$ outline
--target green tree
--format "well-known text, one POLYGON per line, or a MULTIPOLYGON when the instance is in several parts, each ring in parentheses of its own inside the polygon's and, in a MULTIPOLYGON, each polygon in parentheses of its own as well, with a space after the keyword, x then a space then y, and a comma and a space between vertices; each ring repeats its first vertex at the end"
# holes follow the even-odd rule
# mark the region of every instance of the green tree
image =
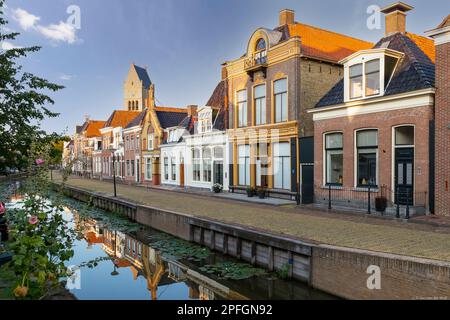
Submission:
POLYGON ((64 143, 70 141, 70 137, 65 136, 60 138, 59 138, 54 141, 51 143, 50 156, 50 164, 53 165, 57 165, 61 164, 62 160, 64 145, 64 143))
MULTIPOLYGON (((56 133, 48 133, 40 128, 40 122, 47 118, 57 117, 59 114, 51 111, 48 106, 54 104, 53 100, 43 92, 48 91, 55 92, 64 88, 63 86, 57 85, 23 70, 18 60, 40 50, 38 46, 24 48, 15 48, 8 50, 0 50, 0 175, 7 168, 22 168, 26 166, 28 152, 33 141, 50 143, 59 137, 56 133)), ((0 0, 0 42, 10 42, 15 40, 19 33, 4 32, 5 27, 8 23, 4 16, 4 0, 0 0)))

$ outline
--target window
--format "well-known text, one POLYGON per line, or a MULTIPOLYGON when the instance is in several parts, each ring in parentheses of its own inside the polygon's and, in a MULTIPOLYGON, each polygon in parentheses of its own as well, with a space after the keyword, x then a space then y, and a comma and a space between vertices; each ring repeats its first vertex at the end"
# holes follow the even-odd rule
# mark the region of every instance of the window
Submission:
POLYGON ((268 167, 269 163, 268 154, 268 144, 266 143, 259 143, 257 146, 256 172, 256 182, 257 186, 267 187, 268 185, 268 181, 267 177, 268 173, 268 167))
POLYGON ((398 146, 412 146, 416 143, 414 142, 415 138, 414 127, 412 126, 402 126, 404 127, 399 127, 395 128, 395 145, 398 146))
POLYGON ((366 84, 365 87, 366 92, 366 96, 378 95, 380 92, 380 61, 381 60, 378 59, 367 62, 365 65, 366 84))
POLYGON ((171 170, 172 180, 175 181, 176 181, 177 177, 176 168, 176 159, 177 158, 173 157, 171 159, 171 170))
POLYGON ((134 135, 131 135, 130 142, 129 150, 130 149, 134 149, 135 145, 134 139, 134 135))
POLYGON ((211 182, 212 174, 212 170, 211 153, 211 149, 207 148, 203 149, 203 181, 206 182, 211 182))
POLYGON ((154 137, 153 134, 149 134, 151 135, 148 135, 148 150, 153 150, 154 147, 153 144, 154 137))
POLYGON ((258 51, 265 50, 266 48, 266 43, 264 39, 262 38, 258 40, 256 47, 256 51, 258 51))
POLYGON ((274 143, 274 161, 273 166, 274 164, 274 187, 277 189, 291 190, 291 168, 290 147, 290 143, 274 143))
POLYGON ((363 65, 361 64, 356 64, 358 65, 351 66, 350 69, 350 98, 352 99, 357 98, 361 98, 363 93, 362 89, 363 85, 363 79, 362 75, 363 65))
POLYGON ((242 90, 237 93, 238 119, 238 127, 243 127, 247 126, 247 90, 242 90))
POLYGON ((135 161, 133 160, 131 160, 131 172, 132 172, 131 176, 135 176, 135 161))
POLYGON ((259 85, 254 88, 254 100, 256 116, 256 125, 259 125, 266 124, 266 85, 259 85))
POLYGON ((129 137, 127 134, 125 144, 125 150, 129 150, 130 149, 129 144, 129 137))
POLYGON ((287 95, 287 79, 282 79, 274 82, 274 90, 275 112, 275 120, 277 123, 286 121, 288 120, 287 95))
POLYGON ((135 148, 136 150, 140 150, 140 135, 137 135, 136 137, 136 141, 135 139, 136 144, 135 148))
POLYGON ((223 159, 223 155, 224 151, 222 147, 215 147, 214 150, 214 158, 217 159, 223 159))
POLYGON ((262 38, 260 39, 259 39, 256 45, 255 55, 254 59, 256 64, 263 64, 267 62, 267 50, 266 41, 262 38))
POLYGON ((358 186, 365 186, 369 185, 373 186, 377 186, 377 166, 378 144, 378 134, 377 130, 365 130, 357 132, 356 140, 357 148, 357 182, 358 186))
POLYGON ((127 176, 128 176, 132 175, 129 173, 131 173, 130 168, 130 162, 128 159, 126 162, 126 172, 127 176))
POLYGON ((250 146, 248 145, 240 145, 238 148, 238 154, 239 158, 238 167, 239 181, 239 185, 243 186, 247 186, 250 185, 250 146))
POLYGON ((152 180, 152 160, 149 158, 147 158, 146 161, 146 180, 152 180))
POLYGON ((325 135, 325 156, 326 166, 325 164, 326 172, 326 184, 339 185, 343 184, 343 133, 332 133, 325 135))
POLYGON ((196 149, 193 149, 193 181, 200 181, 201 171, 201 159, 200 150, 196 149))
POLYGON ((167 157, 164 157, 164 180, 168 180, 169 178, 169 166, 168 161, 169 161, 167 157))

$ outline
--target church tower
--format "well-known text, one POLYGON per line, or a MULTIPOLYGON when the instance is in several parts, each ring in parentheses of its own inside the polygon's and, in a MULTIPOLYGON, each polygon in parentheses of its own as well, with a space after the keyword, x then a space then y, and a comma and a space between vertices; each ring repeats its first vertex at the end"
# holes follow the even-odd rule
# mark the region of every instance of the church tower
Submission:
POLYGON ((148 107, 149 95, 149 91, 152 86, 152 83, 149 76, 146 68, 139 67, 132 63, 129 70, 127 77, 124 84, 124 106, 126 110, 133 111, 141 111, 148 107))

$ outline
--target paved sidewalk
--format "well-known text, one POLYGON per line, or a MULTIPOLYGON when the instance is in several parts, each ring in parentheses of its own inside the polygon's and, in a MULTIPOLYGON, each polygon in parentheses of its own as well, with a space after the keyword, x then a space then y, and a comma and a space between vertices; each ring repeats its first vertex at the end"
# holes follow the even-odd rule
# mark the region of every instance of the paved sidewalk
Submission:
MULTIPOLYGON (((393 220, 380 219, 363 216, 359 214, 350 215, 346 214, 331 213, 310 209, 304 209, 293 207, 276 207, 267 205, 246 203, 232 200, 186 193, 182 193, 124 185, 117 185, 117 191, 119 197, 139 203, 163 209, 195 215, 229 223, 252 227, 259 230, 282 234, 308 241, 324 244, 383 252, 439 260, 450 261, 450 229, 446 226, 410 223, 393 220)), ((70 178, 67 184, 84 189, 111 195, 113 189, 111 182, 74 178, 70 178)))

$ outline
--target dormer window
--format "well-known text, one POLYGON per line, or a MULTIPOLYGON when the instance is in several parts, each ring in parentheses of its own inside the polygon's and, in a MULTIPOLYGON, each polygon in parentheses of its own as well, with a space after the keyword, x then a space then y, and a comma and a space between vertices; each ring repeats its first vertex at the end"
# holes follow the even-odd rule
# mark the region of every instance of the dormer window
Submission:
POLYGON ((358 99, 364 99, 383 95, 393 76, 398 65, 404 55, 404 53, 386 48, 377 48, 358 52, 339 62, 344 64, 344 82, 345 90, 344 97, 345 102, 358 99))
POLYGON ((354 65, 349 68, 350 78, 350 98, 353 99, 367 97, 381 94, 380 93, 380 89, 381 85, 380 78, 380 59, 376 59, 367 62, 354 65))

